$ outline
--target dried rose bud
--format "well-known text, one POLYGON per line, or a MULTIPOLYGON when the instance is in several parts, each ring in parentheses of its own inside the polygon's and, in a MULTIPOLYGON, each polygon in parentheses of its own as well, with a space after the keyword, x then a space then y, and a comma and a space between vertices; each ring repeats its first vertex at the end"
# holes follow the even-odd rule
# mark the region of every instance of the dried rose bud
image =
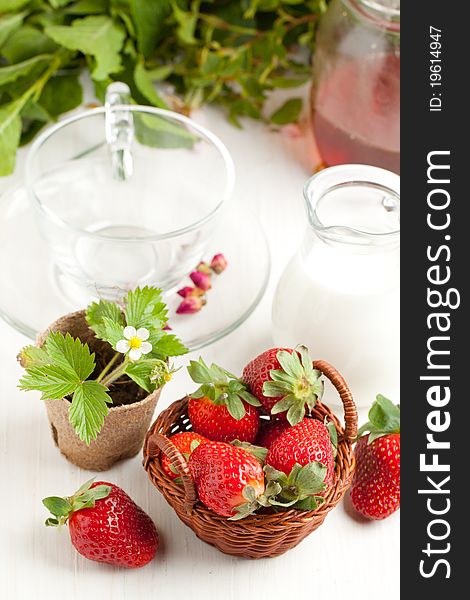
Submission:
POLYGON ((184 298, 185 298, 191 295, 195 288, 191 286, 185 286, 177 291, 178 295, 179 295, 184 298))
POLYGON ((177 291, 177 292, 181 297, 185 298, 191 296, 203 296, 205 293, 205 291, 198 287, 186 286, 177 291))
POLYGON ((177 314, 193 314, 201 310, 201 309, 207 301, 201 297, 189 296, 184 298, 178 307, 176 311, 177 314))
POLYGON ((219 274, 223 272, 226 268, 228 264, 223 254, 220 253, 213 256, 211 263, 211 269, 217 274, 219 274))
POLYGON ((209 290, 212 286, 211 285, 211 280, 209 275, 200 271, 196 270, 191 273, 190 277, 195 286, 205 291, 209 290))
POLYGON ((201 272, 207 275, 211 275, 211 269, 208 264, 202 261, 201 261, 196 268, 196 270, 201 272))

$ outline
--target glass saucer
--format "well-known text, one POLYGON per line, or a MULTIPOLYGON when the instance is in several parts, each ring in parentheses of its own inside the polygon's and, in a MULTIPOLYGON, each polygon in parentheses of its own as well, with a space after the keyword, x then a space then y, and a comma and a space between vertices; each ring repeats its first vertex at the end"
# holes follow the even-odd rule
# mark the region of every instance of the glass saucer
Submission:
MULTIPOLYGON (((19 187, 3 194, 0 200, 0 279, 2 283, 0 295, 0 316, 19 332, 33 339, 59 316, 86 306, 90 300, 97 299, 97 295, 83 290, 73 290, 61 280, 51 256, 49 248, 37 228, 34 211, 30 204, 24 187, 19 187)), ((244 322, 260 302, 268 283, 270 268, 270 258, 268 244, 260 223, 254 215, 234 203, 228 209, 224 219, 212 240, 205 259, 209 261, 213 255, 220 252, 224 254, 228 262, 228 267, 223 273, 212 277, 213 288, 207 292, 207 303, 200 312, 190 315, 177 315, 175 311, 181 299, 174 290, 166 293, 165 300, 169 308, 169 323, 174 331, 191 350, 199 349, 227 335, 244 322), (249 243, 240 241, 240 230, 249 243)), ((181 286, 192 285, 189 277, 181 282, 181 286)))

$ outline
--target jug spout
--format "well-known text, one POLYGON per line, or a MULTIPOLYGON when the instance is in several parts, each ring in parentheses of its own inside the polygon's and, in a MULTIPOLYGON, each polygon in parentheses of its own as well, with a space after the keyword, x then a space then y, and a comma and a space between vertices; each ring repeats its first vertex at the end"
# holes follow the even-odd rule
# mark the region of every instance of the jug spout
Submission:
POLYGON ((400 178, 397 174, 380 168, 367 165, 351 164, 327 168, 310 178, 304 186, 304 196, 309 222, 316 234, 325 241, 348 244, 357 246, 378 247, 393 245, 398 243, 400 230, 400 198, 399 194, 400 178))

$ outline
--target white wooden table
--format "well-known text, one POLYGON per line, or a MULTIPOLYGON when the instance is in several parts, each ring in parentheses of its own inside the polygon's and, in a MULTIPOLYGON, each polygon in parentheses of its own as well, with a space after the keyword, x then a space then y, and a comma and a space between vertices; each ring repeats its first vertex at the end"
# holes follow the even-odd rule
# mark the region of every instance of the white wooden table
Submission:
MULTIPOLYGON (((211 600, 219 597, 227 600, 283 598, 338 598, 344 595, 349 600, 365 600, 380 594, 382 600, 397 599, 399 595, 399 513, 382 522, 365 523, 352 516, 344 502, 333 510, 319 529, 296 548, 279 558, 251 561, 225 556, 196 538, 192 531, 181 523, 159 493, 154 489, 141 465, 141 455, 123 462, 98 477, 123 487, 153 518, 160 532, 162 543, 155 561, 141 570, 122 570, 89 561, 78 555, 72 546, 66 528, 60 532, 43 526, 47 514, 40 500, 47 495, 69 495, 91 475, 67 462, 52 443, 45 411, 38 394, 21 392, 16 388, 21 369, 15 359, 18 350, 29 341, 0 320, 0 512, 1 526, 0 549, 0 596, 9 600, 37 598, 77 600, 87 598, 112 599, 211 600)), ((201 352, 207 362, 218 361, 231 371, 240 372, 247 360, 272 345, 270 334, 270 316, 273 291, 282 269, 298 245, 306 224, 302 196, 302 186, 309 173, 304 141, 269 132, 262 124, 247 122, 242 132, 229 125, 217 110, 210 109, 196 115, 196 119, 210 128, 225 142, 233 156, 237 170, 236 201, 256 209, 270 236, 273 267, 268 292, 252 316, 235 332, 201 352)), ((193 388, 184 368, 164 390, 157 412, 193 388)), ((14 179, 20 179, 25 153, 22 149, 14 179)), ((12 181, 0 178, 0 193, 12 181)))

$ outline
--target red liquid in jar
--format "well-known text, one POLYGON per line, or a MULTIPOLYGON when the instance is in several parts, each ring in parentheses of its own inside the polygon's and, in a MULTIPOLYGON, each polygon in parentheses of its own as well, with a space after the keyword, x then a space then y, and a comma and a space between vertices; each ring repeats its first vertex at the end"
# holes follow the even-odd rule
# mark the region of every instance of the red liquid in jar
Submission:
POLYGON ((378 166, 400 173, 400 58, 393 55, 383 55, 356 61, 345 61, 336 65, 333 72, 312 90, 312 120, 315 139, 322 159, 328 166, 347 163, 364 163, 378 166))

